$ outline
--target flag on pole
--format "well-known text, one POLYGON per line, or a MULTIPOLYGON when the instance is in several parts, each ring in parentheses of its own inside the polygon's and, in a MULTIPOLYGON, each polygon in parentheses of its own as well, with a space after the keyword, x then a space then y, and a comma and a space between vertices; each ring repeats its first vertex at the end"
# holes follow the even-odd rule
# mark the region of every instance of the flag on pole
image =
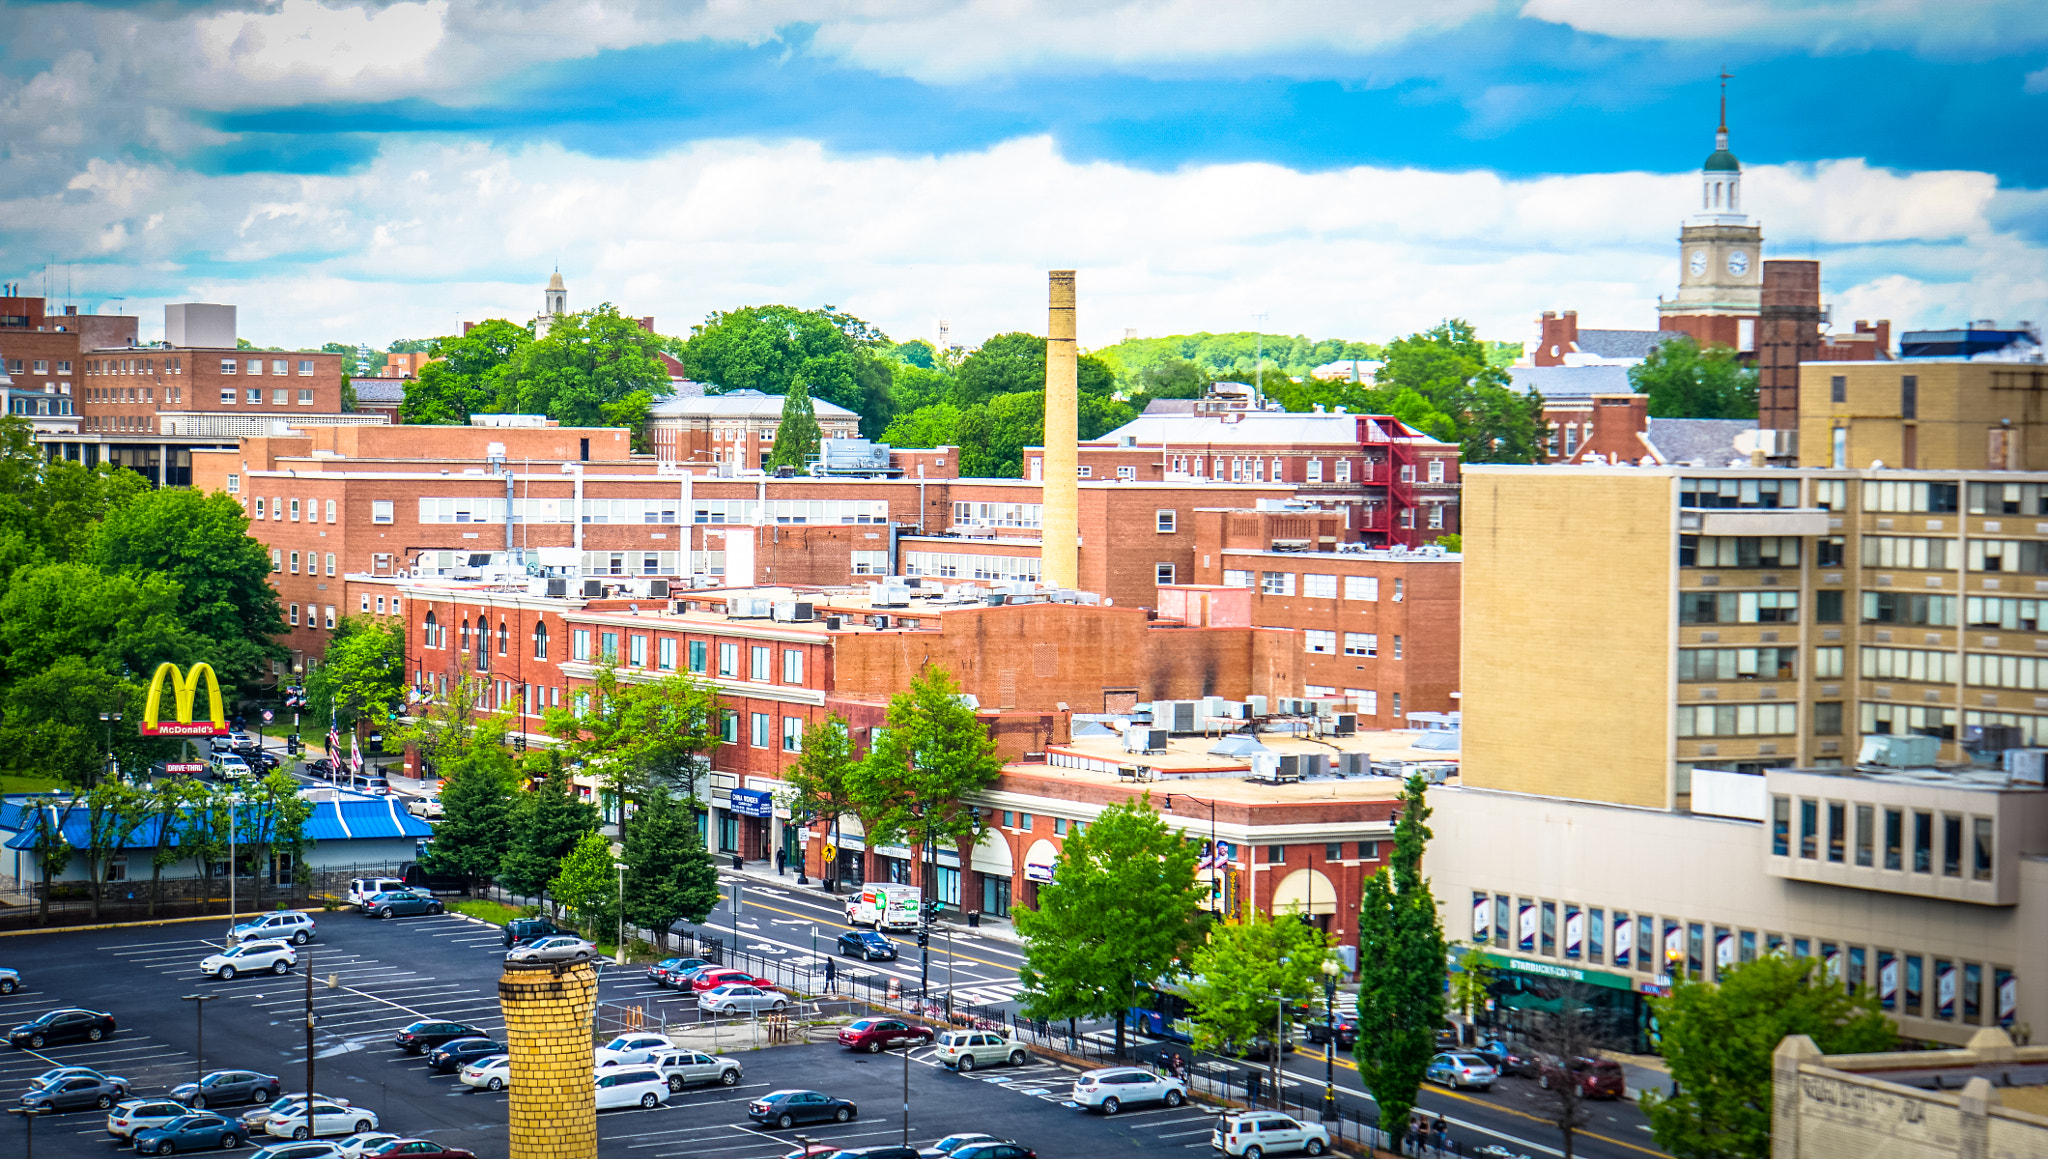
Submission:
POLYGON ((356 737, 352 733, 351 740, 351 764, 352 772, 359 777, 363 772, 363 757, 356 737))
POLYGON ((327 750, 330 758, 338 758, 339 752, 339 742, 338 733, 331 721, 327 742, 327 750))

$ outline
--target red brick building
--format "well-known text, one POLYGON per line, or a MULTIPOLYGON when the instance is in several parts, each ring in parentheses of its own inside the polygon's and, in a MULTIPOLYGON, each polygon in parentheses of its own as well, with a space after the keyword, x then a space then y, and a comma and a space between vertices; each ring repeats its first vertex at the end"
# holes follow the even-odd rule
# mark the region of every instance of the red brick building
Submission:
MULTIPOLYGON (((764 468, 773 450, 774 438, 781 419, 785 398, 748 391, 714 396, 674 397, 654 405, 647 424, 649 441, 659 462, 709 468, 722 465, 732 471, 764 468)), ((825 400, 811 400, 823 439, 858 438, 859 415, 825 400)))
POLYGON ((139 321, 135 316, 79 314, 74 306, 52 314, 44 297, 0 295, 0 367, 13 382, 6 392, 5 412, 31 420, 41 436, 54 437, 78 430, 77 390, 84 351, 136 345, 139 321))

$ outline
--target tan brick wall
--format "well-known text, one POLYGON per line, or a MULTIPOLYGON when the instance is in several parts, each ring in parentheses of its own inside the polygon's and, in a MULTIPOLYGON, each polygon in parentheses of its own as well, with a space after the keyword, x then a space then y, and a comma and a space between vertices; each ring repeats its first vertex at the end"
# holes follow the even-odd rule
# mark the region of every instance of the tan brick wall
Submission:
POLYGON ((498 985, 511 1064, 509 1159, 596 1159, 597 1139, 593 1084, 594 1058, 591 1024, 598 984, 597 968, 591 964, 532 966, 508 963, 498 985))

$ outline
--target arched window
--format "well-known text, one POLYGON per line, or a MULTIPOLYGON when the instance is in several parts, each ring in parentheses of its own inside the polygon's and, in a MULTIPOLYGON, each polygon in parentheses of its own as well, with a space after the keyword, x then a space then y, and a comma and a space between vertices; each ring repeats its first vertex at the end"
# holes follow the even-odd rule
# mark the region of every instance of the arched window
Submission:
POLYGON ((509 639, 509 632, 506 623, 501 620, 498 629, 497 651, 500 656, 508 655, 509 639))
POLYGON ((426 647, 440 647, 439 632, 439 626, 434 612, 430 610, 426 614, 423 624, 423 642, 426 647))
POLYGON ((548 648, 549 640, 547 628, 544 622, 536 622, 533 632, 534 652, 534 658, 538 660, 544 660, 548 658, 548 648))
POLYGON ((470 622, 464 617, 460 622, 459 649, 467 652, 470 647, 470 622))

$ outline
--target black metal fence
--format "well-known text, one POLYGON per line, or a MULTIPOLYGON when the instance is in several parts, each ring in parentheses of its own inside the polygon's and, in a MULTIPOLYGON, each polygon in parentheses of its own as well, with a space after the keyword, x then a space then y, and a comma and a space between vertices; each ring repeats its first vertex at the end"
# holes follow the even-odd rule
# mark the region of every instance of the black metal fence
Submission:
POLYGON ((180 876, 153 882, 146 876, 105 882, 96 915, 86 881, 0 880, 0 887, 11 886, 19 900, 14 905, 0 905, 0 929, 71 926, 95 922, 119 923, 216 915, 225 921, 232 911, 245 917, 282 908, 320 910, 330 901, 346 904, 349 880, 359 877, 403 878, 409 862, 350 863, 327 863, 308 871, 304 881, 269 873, 258 876, 249 872, 246 863, 233 879, 233 902, 230 898, 230 881, 224 870, 210 879, 180 876))

